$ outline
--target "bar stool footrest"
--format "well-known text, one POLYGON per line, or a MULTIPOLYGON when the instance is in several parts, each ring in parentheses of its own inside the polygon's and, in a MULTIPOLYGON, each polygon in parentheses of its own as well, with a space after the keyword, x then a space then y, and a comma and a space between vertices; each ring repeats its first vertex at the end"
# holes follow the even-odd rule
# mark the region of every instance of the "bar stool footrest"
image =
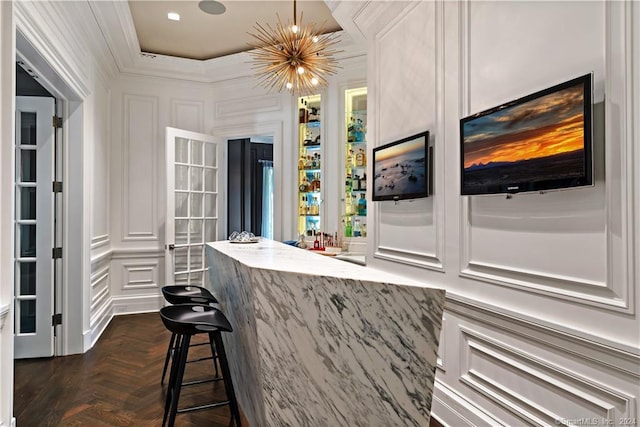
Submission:
POLYGON ((230 401, 225 401, 217 402, 190 407, 185 408, 177 409, 177 413, 184 413, 197 411, 207 409, 219 407, 227 405, 231 404, 230 403, 230 401))
POLYGON ((185 362, 187 363, 191 363, 203 361, 208 360, 212 360, 215 358, 211 356, 207 357, 205 357, 189 360, 185 362))
POLYGON ((188 386, 202 384, 223 380, 223 377, 214 377, 216 378, 197 380, 195 380, 187 382, 183 382, 181 386, 188 386))

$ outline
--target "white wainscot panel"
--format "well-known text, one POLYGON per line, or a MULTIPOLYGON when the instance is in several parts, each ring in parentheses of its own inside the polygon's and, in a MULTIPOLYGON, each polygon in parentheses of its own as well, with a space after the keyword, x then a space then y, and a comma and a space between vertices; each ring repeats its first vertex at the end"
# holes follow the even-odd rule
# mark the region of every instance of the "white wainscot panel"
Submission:
POLYGON ((570 79, 593 71, 598 82, 596 89, 596 98, 601 100, 605 73, 605 2, 479 2, 471 1, 466 4, 469 9, 464 27, 468 34, 468 44, 467 48, 470 114, 495 106, 570 79))
POLYGON ((512 280, 522 279, 518 275, 526 273, 533 282, 563 282, 566 287, 579 285, 606 288, 606 228, 604 212, 604 188, 588 188, 538 194, 524 194, 508 199, 503 196, 469 197, 468 226, 468 243, 469 263, 472 268, 492 267, 496 274, 512 280))
POLYGON ((538 425, 578 424, 577 420, 598 420, 594 425, 617 425, 620 419, 635 416, 636 402, 637 397, 626 393, 593 378, 589 378, 469 328, 461 327, 462 349, 460 356, 461 366, 461 381, 487 399, 498 405, 524 423, 538 425))
POLYGON ((204 132, 204 102, 200 101, 194 101, 177 99, 173 99, 170 101, 171 117, 171 126, 178 128, 200 133, 204 132))
POLYGON ((108 266, 98 271, 91 276, 91 313, 93 313, 107 302, 108 302, 110 288, 109 281, 110 277, 109 274, 110 270, 108 266))
POLYGON ((268 95, 264 96, 258 96, 215 102, 215 115, 216 119, 221 119, 240 116, 247 116, 253 114, 263 113, 282 110, 282 106, 281 97, 278 95, 268 95))
POLYGON ((162 143, 158 138, 158 97, 125 94, 123 99, 125 123, 122 155, 123 175, 122 201, 123 211, 123 240, 158 240, 157 198, 158 166, 157 150, 158 144, 162 143))
POLYGON ((91 286, 90 303, 90 333, 91 347, 95 344, 102 333, 106 328, 113 315, 110 287, 111 276, 108 256, 96 258, 92 263, 91 286))
POLYGON ((433 127, 436 121, 437 104, 436 78, 437 52, 436 45, 435 2, 419 2, 411 5, 395 20, 386 28, 376 36, 374 61, 376 73, 375 80, 378 93, 376 118, 379 122, 379 145, 427 130, 436 131, 433 127), (376 58, 385 58, 381 62, 376 58))
POLYGON ((110 189, 110 134, 109 130, 110 124, 109 92, 103 85, 96 83, 95 88, 95 98, 94 107, 96 111, 96 116, 103 119, 94 121, 94 133, 92 163, 91 169, 92 177, 92 186, 91 201, 92 205, 91 244, 92 249, 108 245, 109 241, 110 207, 109 203, 110 189))
MULTIPOLYGON (((612 256, 616 248, 610 235, 621 208, 612 205, 607 189, 610 183, 605 183, 604 159, 610 157, 610 152, 605 153, 605 133, 602 103, 605 81, 613 82, 605 73, 605 45, 613 39, 613 50, 629 36, 624 34, 624 19, 614 13, 610 27, 605 27, 607 12, 605 8, 613 8, 606 2, 555 2, 542 4, 534 2, 465 2, 463 6, 461 33, 463 55, 463 90, 461 94, 464 115, 475 113, 586 73, 594 72, 594 157, 596 186, 542 194, 519 194, 508 200, 505 196, 465 197, 462 201, 462 275, 503 285, 521 288, 538 293, 549 294, 576 302, 626 311, 630 309, 625 280, 614 280, 614 271, 619 271, 620 262, 612 256)), ((611 181, 612 168, 608 168, 606 180, 611 181)))
POLYGON ((159 267, 158 262, 147 262, 143 263, 122 263, 123 273, 123 290, 129 290, 154 289, 158 288, 159 267))
MULTIPOLYGON (((378 87, 376 120, 379 124, 380 145, 427 130, 431 132, 431 143, 438 146, 436 126, 439 112, 443 110, 442 99, 437 97, 437 66, 441 64, 437 47, 440 36, 435 27, 439 9, 434 2, 412 3, 376 37, 376 52, 374 57, 376 74, 374 78, 378 87), (416 86, 416 81, 425 83, 416 86), (378 62, 376 58, 386 58, 378 62), (397 57, 398 61, 388 60, 397 57)), ((399 201, 372 202, 372 208, 376 209, 375 257, 427 268, 442 269, 442 243, 439 238, 439 213, 436 196, 422 199, 399 201)))
POLYGON ((434 221, 433 206, 434 198, 426 198, 410 201, 402 201, 397 204, 393 202, 374 202, 378 209, 378 227, 376 257, 389 259, 401 262, 405 261, 409 263, 439 263, 436 253, 437 247, 437 230, 434 221))

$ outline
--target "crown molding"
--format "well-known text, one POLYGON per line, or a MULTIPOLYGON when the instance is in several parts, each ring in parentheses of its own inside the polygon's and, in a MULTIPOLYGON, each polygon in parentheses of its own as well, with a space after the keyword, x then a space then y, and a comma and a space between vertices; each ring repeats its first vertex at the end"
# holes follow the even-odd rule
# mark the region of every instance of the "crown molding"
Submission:
MULTIPOLYGON (((245 52, 207 60, 197 60, 145 53, 140 50, 139 44, 132 17, 127 2, 112 1, 104 2, 98 1, 89 3, 99 27, 114 59, 120 73, 132 75, 139 75, 172 78, 207 83, 215 83, 253 76, 254 72, 251 65, 251 55, 245 52)), ((365 54, 365 49, 358 42, 347 33, 343 31, 337 49, 342 51, 335 57, 340 61, 365 54)))

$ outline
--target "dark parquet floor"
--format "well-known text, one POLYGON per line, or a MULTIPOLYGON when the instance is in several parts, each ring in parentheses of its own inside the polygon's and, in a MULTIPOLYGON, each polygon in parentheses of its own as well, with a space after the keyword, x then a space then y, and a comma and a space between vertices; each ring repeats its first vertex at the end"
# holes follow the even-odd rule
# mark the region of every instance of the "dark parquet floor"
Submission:
MULTIPOLYGON (((67 427, 136 426, 161 426, 166 385, 160 386, 160 377, 170 333, 165 329, 157 313, 116 316, 94 347, 85 354, 43 359, 15 360, 15 385, 14 412, 18 427, 63 426, 67 427)), ((230 415, 227 406, 220 408, 177 415, 176 426, 198 426, 221 427, 229 425, 230 415)), ((203 396, 221 400, 225 399, 223 383, 209 384, 186 387, 181 394, 181 407, 206 402, 203 396)), ((184 380, 200 378, 212 372, 211 361, 188 364, 184 380)), ((193 348, 195 358, 198 352, 206 351, 206 346, 193 348)), ((433 418, 430 427, 441 427, 433 418)))
MULTIPOLYGON (((160 378, 170 334, 164 327, 157 313, 115 316, 94 347, 85 354, 44 359, 20 360, 15 361, 15 374, 14 413, 19 427, 54 426, 161 426, 166 385, 160 386, 160 378)), ((219 408, 177 415, 176 426, 206 426, 217 427, 228 426, 230 418, 228 406, 219 408)), ((218 382, 184 388, 181 397, 181 407, 199 403, 207 403, 206 397, 213 395, 213 399, 225 400, 223 384, 218 382)), ((188 364, 184 380, 202 378, 212 371, 211 360, 188 364)), ((194 358, 206 350, 206 346, 192 348, 194 358)))

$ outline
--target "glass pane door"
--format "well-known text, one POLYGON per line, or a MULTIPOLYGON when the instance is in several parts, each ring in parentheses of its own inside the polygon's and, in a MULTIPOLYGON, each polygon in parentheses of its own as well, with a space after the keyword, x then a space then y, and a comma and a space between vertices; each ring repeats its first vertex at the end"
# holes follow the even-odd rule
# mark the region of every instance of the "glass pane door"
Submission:
POLYGON ((42 357, 53 356, 53 329, 52 324, 53 302, 53 262, 52 257, 53 235, 53 195, 52 191, 53 171, 53 133, 52 118, 54 114, 54 98, 16 97, 15 192, 15 358, 42 357))
POLYGON ((167 127, 167 229, 166 284, 174 284, 207 286, 208 282, 207 270, 204 252, 206 242, 218 240, 220 227, 219 218, 219 176, 220 144, 216 137, 167 127))

